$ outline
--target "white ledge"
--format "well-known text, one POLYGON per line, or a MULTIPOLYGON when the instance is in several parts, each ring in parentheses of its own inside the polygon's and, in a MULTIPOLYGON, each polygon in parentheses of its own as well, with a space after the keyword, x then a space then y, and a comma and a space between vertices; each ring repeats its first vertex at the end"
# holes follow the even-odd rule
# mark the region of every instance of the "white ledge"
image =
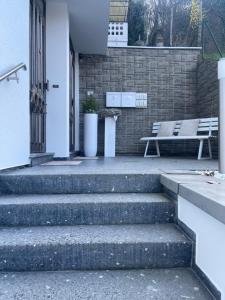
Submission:
POLYGON ((114 48, 131 49, 145 49, 162 50, 202 50, 202 47, 167 47, 169 46, 165 47, 156 47, 148 46, 150 47, 144 46, 128 46, 124 47, 118 46, 111 46, 107 48, 114 48))
POLYGON ((168 189, 196 206, 225 225, 225 182, 212 177, 207 176, 186 174, 184 175, 165 174, 161 176, 161 184, 168 189))

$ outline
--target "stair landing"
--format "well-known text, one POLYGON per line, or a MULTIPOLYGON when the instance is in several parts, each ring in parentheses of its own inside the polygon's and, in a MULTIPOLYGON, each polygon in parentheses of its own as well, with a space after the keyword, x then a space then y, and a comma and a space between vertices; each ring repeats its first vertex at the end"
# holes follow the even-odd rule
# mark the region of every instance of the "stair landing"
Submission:
POLYGON ((106 158, 100 157, 97 159, 91 159, 83 160, 75 159, 75 161, 81 161, 80 165, 69 165, 68 161, 62 161, 62 166, 56 165, 58 166, 41 165, 30 168, 26 168, 15 170, 7 171, 8 174, 15 175, 36 175, 77 174, 127 174, 150 174, 148 173, 158 174, 169 171, 174 170, 178 170, 182 171, 189 170, 204 170, 208 169, 213 170, 218 170, 218 160, 197 160, 196 158, 172 157, 149 158, 145 158, 138 156, 119 156, 114 158, 106 158))

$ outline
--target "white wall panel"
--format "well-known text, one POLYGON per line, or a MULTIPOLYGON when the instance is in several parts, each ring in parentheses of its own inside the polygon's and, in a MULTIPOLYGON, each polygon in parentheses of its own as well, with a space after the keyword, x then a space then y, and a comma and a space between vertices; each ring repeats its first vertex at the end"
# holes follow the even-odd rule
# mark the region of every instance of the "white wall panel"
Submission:
POLYGON ((179 196, 178 203, 178 216, 180 220, 184 223, 196 233, 196 263, 200 268, 208 277, 217 288, 221 291, 222 295, 222 300, 225 300, 225 225, 209 215, 188 201, 179 196))
MULTIPOLYGON (((29 163, 30 147, 30 121, 29 98, 29 72, 21 70, 19 73, 19 84, 14 81, 4 81, 0 83, 0 169, 24 165, 29 163)), ((29 68, 29 0, 0 0, 0 75, 22 62, 26 64, 29 71, 29 68)))
POLYGON ((69 18, 67 4, 59 2, 48 2, 46 9, 46 57, 47 65, 46 76, 50 83, 50 89, 47 93, 47 152, 54 152, 56 157, 69 157, 69 18), (58 88, 53 88, 53 85, 58 85, 58 88))

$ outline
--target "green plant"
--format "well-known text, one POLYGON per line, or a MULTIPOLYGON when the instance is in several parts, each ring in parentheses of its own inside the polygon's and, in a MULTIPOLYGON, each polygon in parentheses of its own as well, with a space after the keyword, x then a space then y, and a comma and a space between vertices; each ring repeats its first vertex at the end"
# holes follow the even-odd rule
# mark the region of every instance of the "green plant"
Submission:
POLYGON ((87 98, 83 103, 83 112, 86 113, 96 113, 98 109, 98 107, 97 102, 94 96, 91 96, 87 98))
MULTIPOLYGON (((212 53, 204 53, 203 59, 204 58, 205 60, 214 61, 219 61, 221 58, 220 54, 216 52, 212 53)), ((223 57, 225 57, 225 52, 221 53, 223 54, 223 57)))
POLYGON ((193 29, 198 27, 202 20, 202 11, 201 6, 198 0, 192 0, 191 9, 191 24, 193 29))

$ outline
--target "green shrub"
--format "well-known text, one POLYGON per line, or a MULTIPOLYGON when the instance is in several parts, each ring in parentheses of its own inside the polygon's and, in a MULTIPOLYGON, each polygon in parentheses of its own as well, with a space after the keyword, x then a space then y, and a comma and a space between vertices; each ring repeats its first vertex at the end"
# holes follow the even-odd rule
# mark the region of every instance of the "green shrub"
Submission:
POLYGON ((94 96, 91 96, 87 98, 83 103, 83 112, 86 113, 97 113, 98 107, 97 102, 94 96))

